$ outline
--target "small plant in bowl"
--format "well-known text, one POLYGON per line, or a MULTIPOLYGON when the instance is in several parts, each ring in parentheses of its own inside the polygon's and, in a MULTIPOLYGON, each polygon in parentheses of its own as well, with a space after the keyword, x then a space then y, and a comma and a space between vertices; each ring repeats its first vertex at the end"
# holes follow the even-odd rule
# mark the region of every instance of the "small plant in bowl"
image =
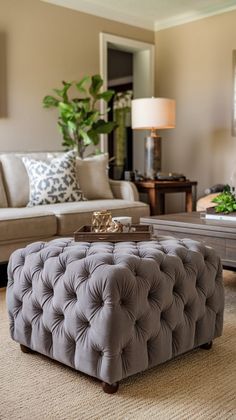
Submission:
POLYGON ((230 188, 226 188, 225 190, 213 199, 211 201, 218 204, 214 207, 215 212, 218 213, 223 213, 227 214, 229 213, 236 212, 236 198, 235 194, 231 191, 230 192, 230 188))

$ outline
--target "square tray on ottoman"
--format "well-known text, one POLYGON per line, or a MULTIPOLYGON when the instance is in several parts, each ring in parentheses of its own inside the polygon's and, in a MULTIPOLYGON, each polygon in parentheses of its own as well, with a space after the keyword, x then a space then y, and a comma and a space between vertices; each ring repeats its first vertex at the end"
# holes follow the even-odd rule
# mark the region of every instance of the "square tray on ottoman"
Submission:
POLYGON ((189 239, 164 239, 142 242, 121 242, 117 243, 103 242, 74 242, 71 238, 34 243, 13 253, 9 262, 8 273, 7 300, 11 335, 14 340, 20 343, 23 351, 36 351, 101 380, 105 392, 112 393, 117 390, 119 381, 129 376, 152 367, 199 346, 211 347, 212 340, 222 334, 223 322, 224 296, 221 261, 214 250, 199 242, 189 239))

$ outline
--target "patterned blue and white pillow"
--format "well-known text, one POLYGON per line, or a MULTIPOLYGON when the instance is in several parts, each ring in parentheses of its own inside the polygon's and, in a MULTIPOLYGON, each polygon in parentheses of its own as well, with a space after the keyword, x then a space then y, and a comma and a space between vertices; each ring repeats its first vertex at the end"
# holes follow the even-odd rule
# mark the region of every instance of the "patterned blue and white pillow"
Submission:
POLYGON ((30 193, 29 202, 27 206, 31 207, 37 205, 59 203, 78 201, 85 201, 86 199, 78 185, 76 179, 76 151, 71 151, 62 155, 61 157, 52 159, 49 163, 47 162, 31 159, 27 157, 23 157, 22 159, 27 171, 29 179, 30 193))

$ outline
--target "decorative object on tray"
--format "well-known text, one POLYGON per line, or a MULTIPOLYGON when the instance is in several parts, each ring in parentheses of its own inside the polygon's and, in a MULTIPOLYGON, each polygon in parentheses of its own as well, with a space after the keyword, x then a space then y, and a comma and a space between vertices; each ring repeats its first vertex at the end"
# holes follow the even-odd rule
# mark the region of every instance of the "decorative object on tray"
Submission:
POLYGON ((221 193, 212 200, 212 202, 216 203, 215 207, 211 207, 206 209, 206 219, 226 220, 231 221, 236 221, 236 198, 234 189, 230 189, 230 188, 231 187, 227 186, 222 193, 221 193))
POLYGON ((112 217, 111 212, 106 210, 101 210, 103 211, 97 211, 93 212, 92 219, 92 231, 96 233, 107 232, 111 225, 112 221, 112 217))
POLYGON ((77 230, 74 234, 74 240, 77 241, 88 242, 101 241, 114 242, 133 241, 135 242, 152 240, 152 226, 146 225, 134 225, 136 224, 130 226, 129 232, 123 231, 114 231, 98 232, 94 232, 92 226, 86 225, 77 230))
POLYGON ((101 210, 103 211, 97 211, 93 212, 92 219, 92 231, 96 233, 101 233, 108 232, 112 233, 119 232, 130 232, 131 228, 132 218, 127 216, 120 217, 116 217, 112 218, 111 212, 106 210, 101 210))
POLYGON ((122 216, 124 217, 116 217, 112 218, 112 222, 118 224, 118 227, 120 224, 120 228, 119 231, 121 230, 123 232, 129 232, 131 227, 132 222, 132 218, 127 216, 122 216))
POLYGON ((74 237, 75 241, 85 241, 89 242, 96 241, 109 241, 113 242, 126 241, 135 241, 150 240, 152 232, 152 227, 148 225, 132 225, 132 218, 127 216, 119 217, 112 217, 111 212, 107 210, 93 212, 91 226, 87 225, 81 227, 74 233, 74 237))

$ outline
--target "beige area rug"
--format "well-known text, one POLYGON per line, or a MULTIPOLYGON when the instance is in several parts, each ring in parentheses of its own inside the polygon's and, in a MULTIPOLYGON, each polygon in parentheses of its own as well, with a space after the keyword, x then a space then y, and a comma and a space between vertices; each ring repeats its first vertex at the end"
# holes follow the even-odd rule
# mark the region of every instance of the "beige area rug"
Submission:
POLYGON ((8 322, 5 304, 5 290, 0 291, 0 420, 20 419, 29 420, 67 420, 74 419, 79 420, 92 419, 126 420, 157 419, 163 420, 176 419, 202 419, 206 420, 215 419, 236 419, 236 273, 224 272, 226 295, 226 302, 224 335, 216 340, 211 351, 195 350, 176 359, 145 372, 134 376, 121 382, 119 392, 110 396, 103 392, 99 382, 93 379, 37 354, 22 354, 18 344, 9 339, 8 322))

